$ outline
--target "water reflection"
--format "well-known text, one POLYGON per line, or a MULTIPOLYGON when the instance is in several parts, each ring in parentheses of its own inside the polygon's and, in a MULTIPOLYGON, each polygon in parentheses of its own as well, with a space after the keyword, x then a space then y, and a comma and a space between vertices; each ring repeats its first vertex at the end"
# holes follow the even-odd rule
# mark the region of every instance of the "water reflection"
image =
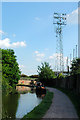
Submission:
POLYGON ((40 103, 42 99, 41 98, 37 98, 36 94, 35 93, 31 94, 33 93, 28 93, 26 94, 22 94, 21 93, 20 98, 18 102, 19 103, 18 108, 16 114, 16 118, 21 118, 26 114, 29 112, 36 106, 40 103))
POLYGON ((46 93, 44 92, 36 91, 36 94, 38 98, 42 98, 43 99, 44 98, 46 93))
POLYGON ((17 94, 10 94, 6 96, 7 95, 3 95, 2 100, 3 98, 2 109, 2 114, 3 118, 21 118, 26 114, 29 112, 42 101, 42 98, 46 95, 42 94, 44 95, 40 94, 39 96, 38 92, 36 95, 35 90, 34 88, 33 88, 21 86, 17 86, 16 89, 19 93, 17 94))
POLYGON ((20 96, 19 94, 11 95, 10 93, 9 95, 5 96, 7 95, 3 95, 2 98, 2 117, 5 118, 15 118, 16 113, 18 105, 18 100, 20 96))
POLYGON ((16 86, 16 90, 20 93, 27 93, 28 92, 35 93, 35 88, 34 87, 30 87, 20 86, 16 86))
POLYGON ((23 92, 24 91, 28 92, 32 89, 30 87, 20 86, 16 86, 16 90, 19 92, 23 92))
POLYGON ((45 94, 40 93, 42 94, 37 94, 38 99, 39 98, 42 98, 42 100, 45 96, 45 94))

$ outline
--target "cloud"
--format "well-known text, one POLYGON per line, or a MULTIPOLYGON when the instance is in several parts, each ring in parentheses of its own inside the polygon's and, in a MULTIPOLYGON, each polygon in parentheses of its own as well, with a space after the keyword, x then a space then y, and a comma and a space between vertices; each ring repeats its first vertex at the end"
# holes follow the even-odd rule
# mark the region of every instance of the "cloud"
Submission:
POLYGON ((19 63, 19 68, 22 73, 25 69, 25 66, 24 65, 20 65, 19 63))
POLYGON ((21 47, 25 47, 26 45, 25 41, 18 42, 10 43, 10 39, 8 38, 4 38, 6 39, 0 40, 0 48, 10 48, 21 47))
POLYGON ((13 34, 13 37, 16 37, 16 34, 13 34))
POLYGON ((20 65, 19 63, 19 68, 24 68, 25 66, 24 65, 20 65))
POLYGON ((23 65, 19 65, 20 70, 22 71, 23 67, 24 68, 26 67, 23 65))
POLYGON ((36 58, 36 61, 41 62, 43 60, 40 58, 36 58))
POLYGON ((34 52, 36 56, 36 61, 42 61, 45 55, 44 53, 39 53, 39 51, 36 51, 34 52))
POLYGON ((6 32, 2 32, 4 31, 0 30, 0 36, 5 35, 3 36, 7 36, 9 34, 6 32))
POLYGON ((1 30, 0 29, 0 34, 4 34, 5 33, 1 30))
POLYGON ((39 17, 35 17, 35 20, 39 21, 41 19, 39 17))
POLYGON ((37 74, 37 70, 35 68, 31 67, 31 68, 25 65, 21 64, 19 64, 19 68, 21 72, 21 74, 31 75, 36 74, 37 74))
MULTIPOLYGON (((55 53, 50 56, 49 57, 49 61, 51 66, 53 66, 53 69, 56 71, 58 69, 56 68, 58 63, 58 67, 60 70, 59 66, 60 60, 60 54, 59 53, 55 53), (57 57, 58 55, 58 59, 57 57)), ((67 68, 67 56, 63 56, 64 65, 64 69, 66 72, 67 68)), ((70 67, 70 59, 68 57, 68 64, 70 67)))
POLYGON ((36 55, 37 57, 41 57, 41 58, 45 56, 44 53, 37 53, 36 55))
POLYGON ((67 15, 67 24, 78 24, 78 9, 80 8, 77 8, 77 9, 68 14, 67 15))
POLYGON ((60 54, 54 53, 53 55, 49 56, 49 59, 54 59, 58 56, 60 56, 60 54))
POLYGON ((36 54, 40 52, 36 51, 35 51, 36 54))
POLYGON ((50 49, 46 48, 43 50, 47 51, 50 49))

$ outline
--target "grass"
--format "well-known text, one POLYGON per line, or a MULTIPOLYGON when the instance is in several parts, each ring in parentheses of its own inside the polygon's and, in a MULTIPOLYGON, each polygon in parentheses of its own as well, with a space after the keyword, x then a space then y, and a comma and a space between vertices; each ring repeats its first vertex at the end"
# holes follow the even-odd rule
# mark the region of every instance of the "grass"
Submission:
POLYGON ((78 95, 72 91, 66 89, 60 88, 56 88, 66 94, 70 99, 74 105, 75 108, 77 112, 79 118, 80 120, 80 94, 78 95))
POLYGON ((46 95, 43 99, 41 103, 37 106, 29 113, 22 118, 21 120, 23 120, 27 118, 31 120, 31 118, 35 120, 36 118, 38 120, 42 118, 49 108, 52 102, 53 94, 53 92, 51 92, 47 91, 46 95))

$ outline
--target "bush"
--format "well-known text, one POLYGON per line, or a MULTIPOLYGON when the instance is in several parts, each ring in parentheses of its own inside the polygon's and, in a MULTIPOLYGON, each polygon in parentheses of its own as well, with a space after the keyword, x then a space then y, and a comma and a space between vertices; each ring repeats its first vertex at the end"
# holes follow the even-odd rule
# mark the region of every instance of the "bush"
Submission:
POLYGON ((2 92, 9 92, 13 89, 12 88, 9 84, 9 83, 8 79, 7 79, 3 77, 2 78, 2 92))

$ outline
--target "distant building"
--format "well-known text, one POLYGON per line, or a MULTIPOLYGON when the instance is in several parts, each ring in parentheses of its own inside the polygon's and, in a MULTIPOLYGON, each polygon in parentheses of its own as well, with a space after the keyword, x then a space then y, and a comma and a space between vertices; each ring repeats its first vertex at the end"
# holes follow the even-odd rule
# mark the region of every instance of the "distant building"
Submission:
MULTIPOLYGON (((78 39, 78 58, 80 58, 80 34, 78 39)), ((78 33, 79 34, 79 33, 78 33)))

